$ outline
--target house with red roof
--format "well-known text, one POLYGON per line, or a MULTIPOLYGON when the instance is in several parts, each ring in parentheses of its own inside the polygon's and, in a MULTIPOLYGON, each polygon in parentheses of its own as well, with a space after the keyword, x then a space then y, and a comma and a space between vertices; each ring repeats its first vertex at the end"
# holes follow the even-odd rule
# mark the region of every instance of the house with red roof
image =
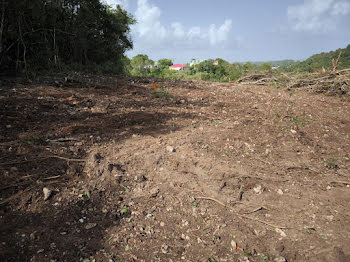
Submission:
POLYGON ((171 70, 182 71, 186 69, 187 67, 187 65, 185 64, 175 64, 171 66, 169 66, 170 71, 171 70))

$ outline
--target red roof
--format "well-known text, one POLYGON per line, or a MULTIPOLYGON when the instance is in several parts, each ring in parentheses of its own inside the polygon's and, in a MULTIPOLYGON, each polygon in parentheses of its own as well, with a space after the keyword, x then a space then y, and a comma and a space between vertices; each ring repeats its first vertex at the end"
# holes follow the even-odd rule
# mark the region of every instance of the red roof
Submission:
POLYGON ((187 67, 187 65, 185 64, 176 64, 170 67, 174 68, 178 68, 187 67))

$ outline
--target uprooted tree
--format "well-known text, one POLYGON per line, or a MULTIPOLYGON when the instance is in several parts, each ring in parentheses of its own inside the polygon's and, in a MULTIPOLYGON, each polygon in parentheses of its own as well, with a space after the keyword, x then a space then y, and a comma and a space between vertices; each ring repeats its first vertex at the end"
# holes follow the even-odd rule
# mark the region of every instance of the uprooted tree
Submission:
POLYGON ((0 72, 26 72, 30 70, 39 70, 49 68, 59 68, 72 65, 82 68, 94 66, 101 66, 108 67, 114 72, 122 72, 123 66, 124 52, 132 47, 132 42, 129 36, 130 26, 135 22, 129 14, 118 6, 115 10, 97 0, 0 0, 0 72))

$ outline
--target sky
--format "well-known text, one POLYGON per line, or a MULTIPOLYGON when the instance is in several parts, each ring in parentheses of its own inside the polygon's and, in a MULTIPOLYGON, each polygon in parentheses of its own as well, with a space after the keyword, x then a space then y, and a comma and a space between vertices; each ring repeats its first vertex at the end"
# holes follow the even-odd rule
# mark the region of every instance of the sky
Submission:
POLYGON ((114 8, 118 4, 136 19, 137 23, 131 26, 131 37, 135 46, 125 54, 131 58, 138 54, 146 54, 151 59, 156 61, 163 58, 171 59, 176 63, 187 63, 192 59, 210 59, 221 58, 230 62, 261 61, 271 61, 287 59, 303 60, 314 54, 343 48, 350 44, 350 0, 215 0, 103 0, 114 8))

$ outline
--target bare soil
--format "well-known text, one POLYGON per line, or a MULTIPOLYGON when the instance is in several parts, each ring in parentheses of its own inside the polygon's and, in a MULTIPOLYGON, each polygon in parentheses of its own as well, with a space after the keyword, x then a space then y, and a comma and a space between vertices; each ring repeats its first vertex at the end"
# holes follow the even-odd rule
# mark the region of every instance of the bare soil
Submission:
POLYGON ((265 86, 127 78, 86 77, 81 80, 52 76, 33 83, 3 81, 0 90, 0 261, 265 261, 350 261, 350 101, 348 97, 339 97, 265 86), (156 94, 151 87, 153 82, 159 83, 156 94), (44 201, 43 188, 51 192, 44 201))

